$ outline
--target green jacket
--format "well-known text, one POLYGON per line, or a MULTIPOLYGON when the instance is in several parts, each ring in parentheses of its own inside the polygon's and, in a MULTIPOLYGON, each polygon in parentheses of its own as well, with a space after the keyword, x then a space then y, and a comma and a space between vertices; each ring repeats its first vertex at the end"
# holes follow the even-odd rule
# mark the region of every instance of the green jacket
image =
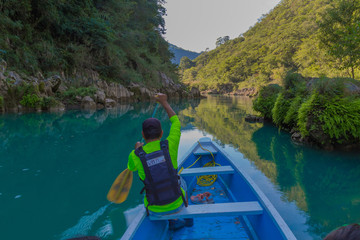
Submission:
MULTIPOLYGON (((181 133, 181 125, 178 117, 176 115, 170 118, 171 123, 172 123, 169 135, 167 139, 169 144, 169 151, 172 163, 175 169, 178 167, 177 158, 180 139, 181 133)), ((144 169, 140 160, 135 154, 133 150, 130 154, 128 160, 128 169, 132 171, 138 171, 138 174, 141 180, 145 180, 145 174, 144 169)), ((148 207, 149 210, 155 212, 165 212, 173 210, 181 206, 183 203, 182 197, 179 197, 177 200, 169 204, 160 206, 156 205, 152 205, 148 207)), ((160 150, 160 141, 154 141, 150 142, 143 146, 143 150, 148 154, 160 150)), ((144 200, 144 204, 147 208, 148 203, 145 195, 144 200)), ((185 196, 184 190, 183 192, 184 196, 185 196)))

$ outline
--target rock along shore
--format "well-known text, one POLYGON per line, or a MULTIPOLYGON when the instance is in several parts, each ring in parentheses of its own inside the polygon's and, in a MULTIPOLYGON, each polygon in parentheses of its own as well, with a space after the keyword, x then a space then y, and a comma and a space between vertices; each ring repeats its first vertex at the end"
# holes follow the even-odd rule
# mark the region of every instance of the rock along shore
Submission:
POLYGON ((167 94, 170 99, 185 98, 197 98, 201 96, 200 91, 196 88, 188 89, 185 85, 175 82, 163 73, 159 73, 160 82, 156 84, 157 86, 151 87, 138 83, 131 83, 126 86, 116 82, 111 82, 101 79, 98 73, 93 71, 88 71, 81 74, 75 74, 75 77, 70 78, 63 75, 65 74, 56 75, 46 78, 39 72, 36 76, 29 76, 8 70, 6 62, 2 60, 0 63, 0 112, 15 112, 38 111, 63 111, 67 109, 82 109, 91 110, 107 108, 113 108, 119 103, 150 100, 158 91, 167 94))

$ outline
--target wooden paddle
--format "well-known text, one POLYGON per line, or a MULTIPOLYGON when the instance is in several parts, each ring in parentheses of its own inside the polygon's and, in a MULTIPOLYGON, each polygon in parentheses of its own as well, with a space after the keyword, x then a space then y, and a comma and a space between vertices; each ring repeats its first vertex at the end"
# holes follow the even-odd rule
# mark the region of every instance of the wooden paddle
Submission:
MULTIPOLYGON (((126 200, 132 185, 133 177, 133 172, 128 169, 125 169, 116 179, 112 185, 108 193, 107 198, 110 202, 116 203, 119 204, 125 201, 126 200)), ((159 103, 157 103, 157 104, 152 115, 153 119, 155 115, 159 105, 159 103)))
POLYGON ((133 172, 128 169, 125 169, 116 179, 112 185, 108 193, 107 198, 111 202, 119 204, 125 201, 126 200, 132 185, 133 177, 133 172))

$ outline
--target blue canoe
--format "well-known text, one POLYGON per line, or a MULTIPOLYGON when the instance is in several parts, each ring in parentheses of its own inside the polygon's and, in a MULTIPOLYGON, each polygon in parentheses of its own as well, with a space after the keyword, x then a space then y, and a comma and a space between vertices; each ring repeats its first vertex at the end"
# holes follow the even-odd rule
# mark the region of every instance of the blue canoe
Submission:
POLYGON ((147 216, 144 208, 139 212, 128 227, 121 240, 133 239, 138 240, 161 240, 170 239, 174 240, 187 239, 233 239, 275 240, 288 239, 296 239, 292 232, 271 203, 255 183, 242 171, 240 166, 236 159, 231 159, 225 152, 221 151, 219 146, 208 138, 201 138, 190 150, 179 163, 179 169, 184 168, 181 175, 186 182, 188 189, 187 196, 192 196, 191 200, 202 200, 198 197, 203 193, 210 193, 210 197, 201 201, 189 201, 189 207, 183 208, 180 212, 159 217, 147 216), (185 227, 175 231, 169 230, 168 223, 168 219, 176 219, 178 218, 194 218, 194 223, 192 227, 185 227), (214 175, 218 175, 215 183, 210 186, 199 186, 197 183, 197 176, 210 175, 214 175), (203 167, 207 162, 211 162, 213 158, 218 165, 213 167, 203 167), (197 159, 199 160, 194 164, 197 159))

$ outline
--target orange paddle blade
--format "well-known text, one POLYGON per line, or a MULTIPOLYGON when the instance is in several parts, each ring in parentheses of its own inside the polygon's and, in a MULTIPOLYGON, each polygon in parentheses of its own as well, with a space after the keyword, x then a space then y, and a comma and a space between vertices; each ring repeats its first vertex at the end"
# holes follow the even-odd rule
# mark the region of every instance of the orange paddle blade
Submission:
POLYGON ((119 204, 125 201, 126 200, 132 185, 133 177, 133 172, 128 169, 125 169, 122 173, 121 172, 112 185, 108 193, 107 198, 110 201, 119 204))

